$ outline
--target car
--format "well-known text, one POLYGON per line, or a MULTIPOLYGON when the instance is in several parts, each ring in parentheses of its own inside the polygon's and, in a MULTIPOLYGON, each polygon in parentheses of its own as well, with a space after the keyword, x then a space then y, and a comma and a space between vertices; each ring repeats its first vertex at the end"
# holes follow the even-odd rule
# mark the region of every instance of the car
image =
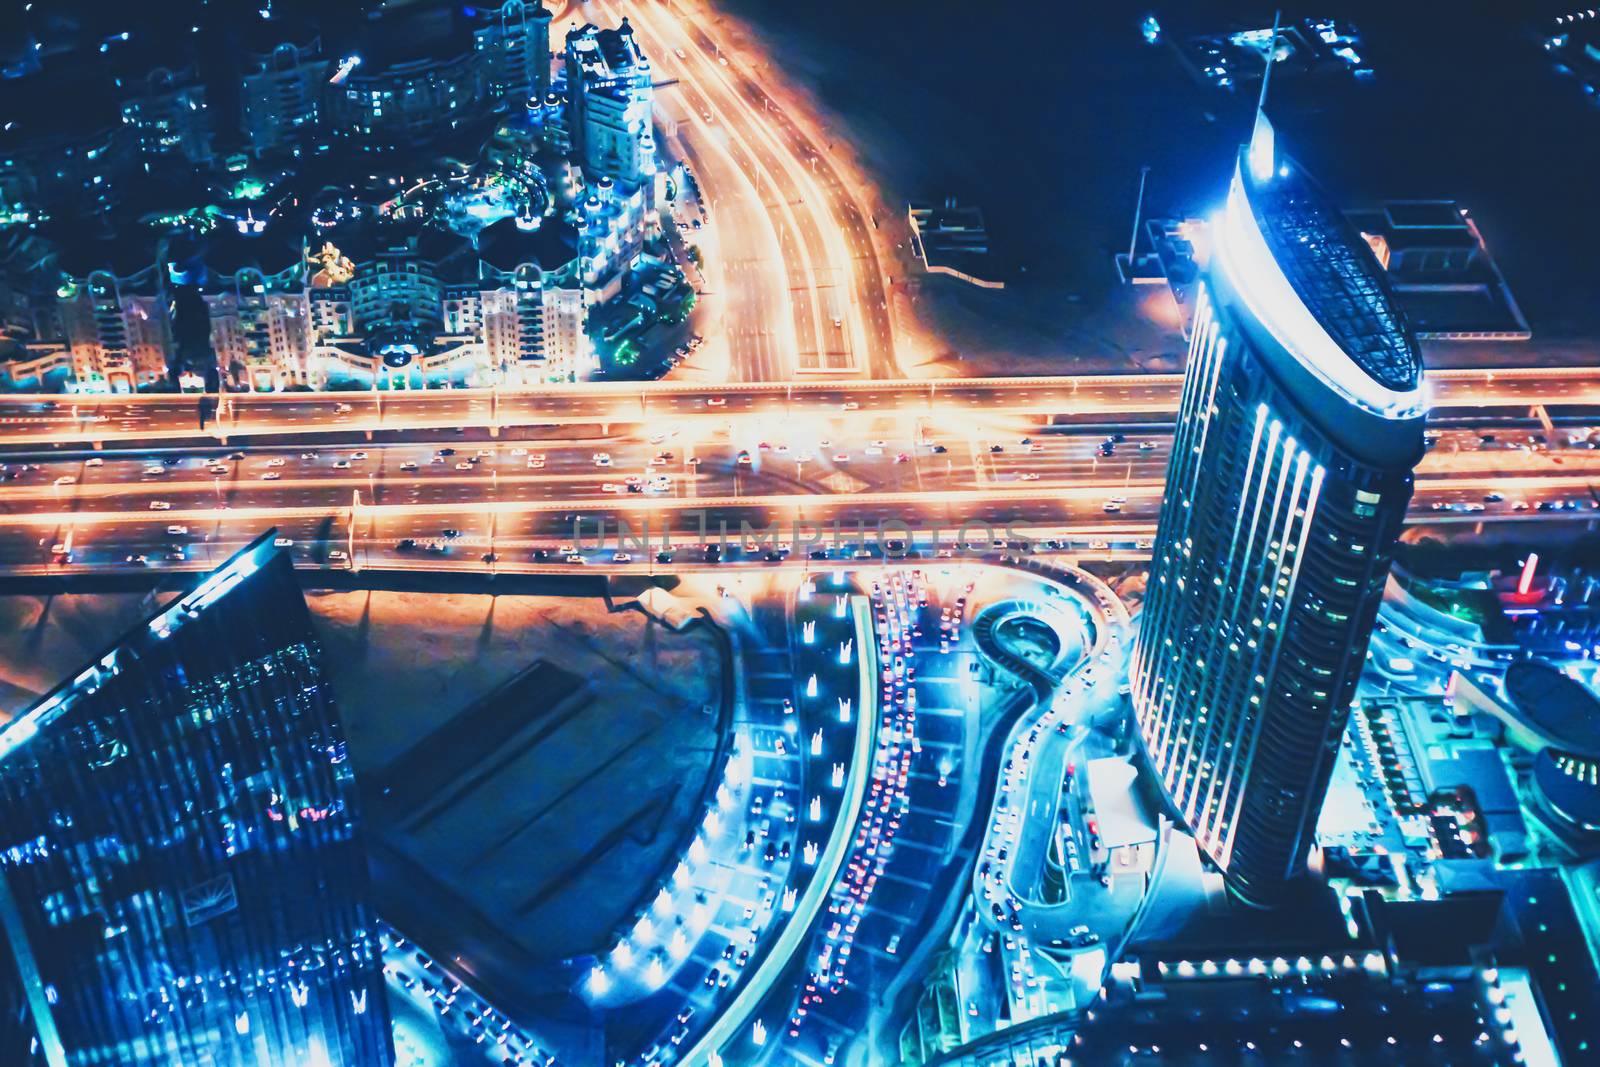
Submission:
POLYGON ((482 554, 481 561, 487 564, 493 564, 497 562, 499 558, 497 554, 493 552, 487 552, 482 554))
POLYGON ((1157 447, 1155 442, 1148 440, 1142 440, 1138 443, 1137 447, 1139 451, 1154 451, 1157 447))
POLYGON ((592 455, 592 461, 595 466, 604 467, 610 467, 612 464, 612 456, 607 452, 597 452, 592 455))
POLYGON ((611 562, 619 564, 631 563, 632 559, 631 555, 625 552, 615 552, 612 556, 611 562))
POLYGON ((368 459, 368 453, 365 451, 356 451, 352 453, 350 459, 358 461, 368 459))
POLYGON ((448 539, 453 539, 461 536, 461 532, 459 529, 451 528, 447 528, 442 531, 442 536, 448 539))
POLYGON ((542 454, 529 455, 526 462, 527 469, 543 469, 546 465, 546 457, 542 454))
POLYGON ((333 562, 344 561, 348 559, 347 554, 343 550, 335 548, 328 551, 328 561, 333 562))
POLYGON ((396 551, 406 552, 414 550, 417 546, 417 541, 413 538, 407 537, 398 541, 395 546, 396 551))
POLYGON ((100 457, 92 457, 85 461, 85 466, 91 468, 102 467, 104 464, 104 459, 100 457))
POLYGON ((171 510, 172 506, 170 502, 163 500, 151 500, 149 503, 149 510, 162 511, 171 510))
POLYGON ((56 478, 53 483, 57 486, 75 484, 77 480, 73 475, 63 475, 56 478))
POLYGON ((276 471, 269 471, 261 474, 261 480, 278 480, 281 478, 281 474, 276 471))
POLYGON ((165 553, 165 558, 170 561, 177 562, 183 562, 186 558, 186 554, 184 548, 180 546, 171 549, 165 553))
POLYGON ((570 553, 565 558, 565 562, 569 564, 577 564, 582 565, 588 562, 584 556, 576 553, 570 553))
POLYGON ((143 554, 131 554, 125 557, 125 562, 130 564, 139 565, 147 565, 149 561, 147 556, 143 554))
POLYGON ((413 461, 404 461, 399 465, 399 470, 403 472, 410 472, 418 470, 418 464, 413 461))
POLYGON ((278 536, 274 538, 274 546, 280 548, 285 548, 292 547, 294 543, 291 538, 284 536, 278 536))
POLYGON ((1118 513, 1122 510, 1121 505, 1113 501, 1107 500, 1102 507, 1103 512, 1110 514, 1114 513, 1118 513))
POLYGON ((473 464, 469 460, 455 463, 454 468, 458 471, 469 471, 473 469, 473 464))
POLYGON ((225 464, 220 463, 212 465, 208 468, 209 472, 215 475, 225 475, 229 473, 229 469, 225 464))
POLYGON ((351 469, 351 463, 347 460, 338 460, 333 465, 333 469, 346 470, 351 469))
POLYGON ((673 560, 673 556, 671 552, 667 551, 661 551, 656 554, 655 559, 657 563, 664 564, 670 564, 673 560))
POLYGON ((707 407, 719 408, 726 406, 726 399, 722 397, 709 397, 705 402, 707 407))
POLYGON ((169 525, 166 529, 166 534, 172 537, 187 536, 190 531, 186 525, 175 525, 169 525))
POLYGON ((270 468, 278 468, 286 466, 286 460, 282 457, 275 457, 268 460, 266 466, 270 468))
POLYGON ((164 475, 166 471, 166 467, 159 464, 152 464, 144 467, 142 471, 143 475, 148 477, 164 475))

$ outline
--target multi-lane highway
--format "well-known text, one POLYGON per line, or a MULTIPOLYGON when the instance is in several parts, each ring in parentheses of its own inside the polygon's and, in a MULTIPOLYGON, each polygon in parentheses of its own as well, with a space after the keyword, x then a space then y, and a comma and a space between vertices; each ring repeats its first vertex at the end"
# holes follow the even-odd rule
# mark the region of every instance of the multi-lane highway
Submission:
MULTIPOLYGON (((1006 414, 1169 422, 1179 400, 1182 376, 1129 374, 927 381, 816 381, 709 386, 685 383, 594 383, 525 390, 442 390, 419 392, 228 394, 219 399, 172 394, 103 396, 15 395, 0 397, 0 448, 82 442, 149 441, 468 429, 496 431, 531 426, 664 424, 682 420, 725 422, 739 417, 836 419, 888 414, 957 419, 1006 414)), ((1479 410, 1485 415, 1525 414, 1535 407, 1568 409, 1600 407, 1600 369, 1441 370, 1428 375, 1434 406, 1440 412, 1479 410)))
MULTIPOLYGON (((914 540, 931 549, 1023 539, 1076 538, 1081 548, 1144 547, 1158 517, 1170 435, 1157 428, 1112 445, 1099 433, 953 433, 916 421, 880 419, 853 426, 790 426, 781 438, 753 426, 729 430, 704 426, 663 432, 655 442, 628 435, 443 445, 436 441, 325 447, 183 448, 149 451, 45 451, 10 457, 0 477, 0 567, 210 566, 268 526, 278 527, 303 565, 503 568, 564 565, 568 557, 642 568, 669 562, 703 562, 705 542, 739 542, 744 528, 778 528, 774 539, 801 556, 856 541, 914 540), (623 521, 634 538, 623 544, 617 529, 623 521)), ((1600 479, 1600 452, 1531 443, 1527 431, 1485 442, 1478 431, 1445 430, 1419 465, 1414 517, 1419 521, 1503 521, 1560 514, 1588 519, 1596 506, 1588 485, 1600 479)), ((771 543, 753 545, 756 556, 785 550, 771 543)))
POLYGON ((671 79, 660 106, 669 123, 668 146, 687 161, 698 178, 709 215, 680 220, 690 226, 683 236, 708 251, 706 279, 723 294, 723 330, 711 340, 727 347, 732 378, 741 381, 781 380, 796 374, 852 374, 868 368, 879 377, 894 376, 893 341, 883 287, 864 216, 823 155, 789 117, 742 69, 743 61, 726 47, 711 19, 688 20, 665 6, 641 4, 626 7, 597 0, 577 6, 577 14, 603 24, 618 24, 625 14, 652 64, 671 79))

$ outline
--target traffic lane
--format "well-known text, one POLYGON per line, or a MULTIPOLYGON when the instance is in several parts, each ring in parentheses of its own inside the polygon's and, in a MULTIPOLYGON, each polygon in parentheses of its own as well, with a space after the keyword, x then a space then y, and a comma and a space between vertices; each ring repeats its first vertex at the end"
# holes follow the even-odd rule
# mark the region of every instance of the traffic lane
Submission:
MULTIPOLYGON (((669 447, 673 442, 596 446, 593 442, 549 443, 538 453, 524 446, 437 450, 428 445, 242 455, 239 461, 213 454, 178 458, 175 463, 114 459, 94 468, 79 459, 47 461, 11 480, 0 499, 11 510, 112 509, 128 506, 123 497, 165 499, 181 508, 198 496, 240 507, 336 505, 363 491, 367 504, 408 497, 428 503, 482 499, 530 501, 559 498, 581 501, 623 492, 626 480, 666 476, 674 494, 754 496, 859 491, 967 490, 992 482, 1038 481, 1042 490, 1060 482, 1096 482, 1115 498, 1119 476, 1123 489, 1152 483, 1164 477, 1164 439, 1146 438, 1123 460, 1101 455, 1090 436, 1043 435, 1024 445, 987 447, 1024 449, 1001 453, 934 443, 943 454, 909 445, 899 450, 884 439, 843 452, 844 443, 826 449, 766 450, 717 441, 669 447)), ((1567 480, 1600 473, 1600 453, 1586 450, 1479 449, 1430 453, 1418 467, 1419 490, 1431 490, 1429 482, 1469 476, 1486 485, 1481 504, 1516 507, 1516 501, 1491 499, 1545 471, 1567 480)))
MULTIPOLYGON (((863 523, 870 536, 878 523, 902 522, 921 532, 936 526, 949 537, 962 523, 975 524, 967 531, 972 538, 988 538, 990 528, 1003 537, 1008 521, 1018 524, 1089 524, 1110 529, 1143 527, 1160 511, 1160 485, 1133 486, 1125 490, 1128 501, 1109 513, 1102 504, 1105 486, 1072 486, 1041 496, 1028 487, 999 486, 964 492, 859 494, 851 496, 798 495, 731 500, 714 499, 615 497, 600 501, 555 500, 544 502, 465 500, 438 501, 434 512, 421 505, 372 506, 358 509, 362 521, 411 522, 419 518, 479 514, 495 518, 504 529, 547 530, 555 519, 568 526, 574 517, 625 519, 637 527, 649 518, 656 530, 671 529, 677 536, 698 528, 703 518, 708 535, 724 529, 736 539, 744 522, 757 529, 780 522, 784 536, 796 522, 804 534, 837 521, 848 531, 863 523)), ((1433 505, 1475 504, 1491 486, 1513 487, 1522 496, 1489 506, 1497 510, 1454 516, 1459 522, 1505 518, 1507 507, 1538 500, 1578 501, 1587 484, 1586 479, 1566 478, 1465 479, 1419 484, 1413 502, 1413 519, 1438 522, 1433 505)), ((325 518, 343 513, 314 507, 221 508, 173 509, 171 514, 201 520, 216 519, 219 512, 234 511, 236 520, 260 523, 325 518)), ((85 512, 75 514, 56 512, 0 515, 0 526, 31 527, 65 520, 82 523, 164 521, 162 512, 85 512)), ((1594 511, 1592 500, 1577 511, 1594 511)))
MULTIPOLYGON (((816 366, 827 365, 821 356, 827 336, 821 289, 835 283, 836 278, 848 272, 849 264, 837 261, 824 241, 821 222, 815 216, 816 205, 807 199, 803 186, 791 168, 799 165, 793 157, 784 159, 781 147, 769 141, 768 116, 755 113, 722 78, 726 67, 715 62, 700 48, 692 49, 693 60, 681 59, 687 80, 704 99, 710 98, 722 124, 740 133, 739 142, 760 161, 776 211, 799 234, 799 250, 809 286, 808 301, 813 320, 810 348, 817 353, 816 366)), ((647 4, 634 10, 640 31, 649 39, 664 41, 666 33, 676 31, 686 38, 691 37, 677 21, 669 19, 665 27, 655 25, 654 12, 647 4)), ((679 50, 656 49, 664 57, 679 58, 679 50)), ((851 314, 848 308, 841 307, 834 315, 851 314)))
MULTIPOLYGON (((922 531, 937 527, 947 545, 963 521, 968 544, 983 547, 993 531, 1004 538, 1007 519, 1028 525, 1035 536, 1061 535, 1095 539, 1093 546, 1151 536, 1160 498, 1132 499, 1122 512, 1112 517, 1079 500, 1031 501, 959 507, 863 504, 846 499, 818 498, 813 508, 717 504, 702 511, 668 502, 649 516, 633 511, 629 526, 634 537, 648 536, 657 550, 668 536, 674 552, 689 544, 718 540, 737 545, 744 525, 760 530, 779 523, 783 539, 794 537, 793 523, 800 522, 796 555, 809 551, 809 537, 821 536, 829 546, 860 535, 857 520, 864 524, 869 543, 876 518, 911 520, 922 531), (836 519, 841 524, 837 534, 827 527, 836 519)), ((160 543, 165 526, 176 524, 202 530, 216 542, 240 547, 273 525, 295 540, 297 556, 320 562, 349 539, 348 509, 327 512, 312 509, 242 515, 223 510, 50 517, 25 521, 9 515, 0 525, 0 561, 16 566, 47 563, 52 546, 71 533, 85 560, 117 563, 126 552, 160 543)), ((560 505, 499 512, 485 506, 370 510, 359 517, 356 539, 367 563, 375 566, 387 558, 409 562, 394 547, 405 538, 438 539, 447 528, 464 530, 508 557, 573 542, 575 524, 583 519, 583 538, 601 553, 621 544, 615 522, 626 510, 573 509, 560 505), (596 543, 597 518, 609 519, 608 534, 596 543)), ((1410 521, 1417 525, 1488 521, 1589 521, 1584 513, 1529 511, 1509 514, 1442 514, 1431 512, 1430 502, 1473 503, 1480 490, 1444 488, 1436 493, 1421 485, 1410 521)), ((1562 499, 1570 490, 1558 487, 1529 498, 1562 499)))
MULTIPOLYGON (((781 266, 788 271, 797 353, 820 351, 822 335, 820 323, 821 309, 817 287, 828 264, 798 216, 795 204, 802 199, 788 181, 780 160, 764 144, 760 132, 722 91, 714 73, 698 70, 686 60, 680 60, 675 50, 656 45, 652 51, 658 62, 681 69, 680 91, 695 114, 695 126, 711 115, 713 120, 700 127, 706 140, 714 141, 731 157, 753 187, 782 248, 781 266), (712 127, 718 126, 737 135, 720 140, 712 127)), ((635 11, 636 30, 647 42, 660 40, 660 30, 652 24, 647 7, 635 11)))
MULTIPOLYGON (((1169 416, 1176 404, 1179 378, 1129 375, 1126 382, 1076 379, 1056 387, 1038 382, 941 383, 901 382, 856 389, 837 383, 796 383, 763 391, 758 386, 707 388, 659 383, 642 388, 574 385, 558 391, 484 394, 475 400, 462 400, 463 389, 410 394, 323 394, 324 399, 294 399, 291 407, 267 398, 272 394, 229 397, 224 419, 206 432, 240 436, 291 433, 337 433, 585 423, 632 422, 663 416, 750 414, 798 414, 861 411, 868 413, 963 411, 1070 416, 1169 416), (341 398, 364 396, 403 397, 362 403, 341 398), (351 412, 337 412, 338 404, 350 404, 351 412)), ((44 433, 36 423, 0 420, 0 441, 14 446, 100 440, 199 436, 196 423, 160 410, 147 419, 135 404, 126 423, 65 424, 44 433)), ((1528 404, 1527 383, 1518 383, 1514 394, 1489 391, 1456 400, 1470 407, 1516 407, 1528 404)), ((1537 393, 1533 401, 1593 407, 1600 399, 1587 390, 1537 393)), ((11 403, 13 412, 51 402, 11 403)), ((1559 388, 1570 390, 1571 382, 1557 381, 1559 388)))
MULTIPOLYGON (((768 269, 779 272, 777 281, 788 275, 782 287, 787 291, 792 333, 796 352, 815 348, 818 342, 816 297, 814 291, 815 279, 806 268, 799 237, 786 209, 786 201, 758 196, 765 165, 745 138, 720 138, 708 128, 701 127, 705 140, 727 156, 729 162, 747 184, 738 195, 752 199, 773 232, 779 254, 776 261, 766 260, 768 269)), ((693 81, 679 82, 687 102, 693 110, 696 124, 714 111, 693 81)), ((720 226, 724 206, 719 199, 711 204, 717 213, 710 224, 720 226)), ((765 181, 769 189, 773 181, 769 176, 765 181)))

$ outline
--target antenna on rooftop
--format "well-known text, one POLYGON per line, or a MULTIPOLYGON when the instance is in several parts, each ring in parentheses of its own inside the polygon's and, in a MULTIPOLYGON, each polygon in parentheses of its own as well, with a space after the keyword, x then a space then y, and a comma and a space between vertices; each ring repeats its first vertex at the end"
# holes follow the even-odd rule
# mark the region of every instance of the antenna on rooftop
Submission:
POLYGON ((1270 180, 1275 168, 1275 139, 1273 129, 1265 114, 1265 106, 1270 85, 1270 77, 1276 58, 1281 21, 1281 11, 1275 11, 1271 34, 1267 49, 1263 79, 1248 152, 1249 165, 1252 176, 1258 183, 1270 180))

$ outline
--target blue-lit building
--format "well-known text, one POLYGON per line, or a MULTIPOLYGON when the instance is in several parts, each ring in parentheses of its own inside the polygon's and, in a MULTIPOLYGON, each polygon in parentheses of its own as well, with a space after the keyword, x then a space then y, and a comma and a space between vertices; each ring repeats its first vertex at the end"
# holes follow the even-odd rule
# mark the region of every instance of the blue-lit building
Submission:
POLYGON ((303 599, 286 553, 275 550, 270 532, 137 629, 0 732, 0 921, 13 987, 19 986, 37 1042, 34 1064, 133 1067, 386 1067, 394 1061, 379 946, 352 770, 303 599))
POLYGON ((1272 129, 1261 115, 1251 145, 1241 153, 1215 233, 1213 255, 1198 293, 1187 368, 1143 620, 1134 656, 1133 707, 1149 758, 1175 810, 1238 895, 1252 903, 1271 904, 1303 869, 1412 489, 1412 468, 1424 451, 1423 368, 1415 338, 1395 306, 1373 253, 1301 167, 1276 154, 1272 129))

